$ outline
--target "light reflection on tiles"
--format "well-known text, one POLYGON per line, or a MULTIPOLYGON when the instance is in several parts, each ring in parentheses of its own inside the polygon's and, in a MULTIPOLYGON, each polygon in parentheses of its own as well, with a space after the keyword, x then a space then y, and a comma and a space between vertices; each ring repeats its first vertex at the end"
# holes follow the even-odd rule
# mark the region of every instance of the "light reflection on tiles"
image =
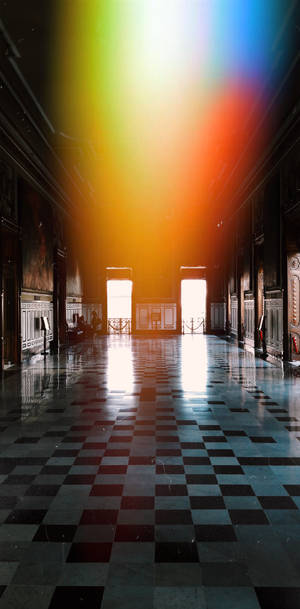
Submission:
POLYGON ((57 609, 68 602, 75 606, 103 609, 141 606, 144 597, 153 609, 168 609, 173 598, 184 608, 225 609, 275 609, 278 598, 282 609, 300 609, 300 380, 283 377, 282 370, 260 360, 219 338, 202 336, 177 336, 151 338, 103 337, 71 347, 59 356, 25 364, 20 372, 6 376, 1 385, 0 483, 0 607, 22 607, 26 599, 27 606, 57 609))

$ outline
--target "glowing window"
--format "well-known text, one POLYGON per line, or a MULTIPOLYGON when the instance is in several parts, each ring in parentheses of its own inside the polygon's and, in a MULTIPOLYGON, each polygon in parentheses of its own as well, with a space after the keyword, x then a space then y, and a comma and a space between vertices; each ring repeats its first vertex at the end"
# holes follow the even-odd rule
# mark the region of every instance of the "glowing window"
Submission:
POLYGON ((132 281, 128 280, 107 280, 107 314, 108 318, 132 318, 132 281))
POLYGON ((181 281, 181 295, 182 317, 183 320, 188 320, 192 318, 196 319, 199 318, 205 318, 206 314, 206 280, 200 279, 186 279, 181 281))

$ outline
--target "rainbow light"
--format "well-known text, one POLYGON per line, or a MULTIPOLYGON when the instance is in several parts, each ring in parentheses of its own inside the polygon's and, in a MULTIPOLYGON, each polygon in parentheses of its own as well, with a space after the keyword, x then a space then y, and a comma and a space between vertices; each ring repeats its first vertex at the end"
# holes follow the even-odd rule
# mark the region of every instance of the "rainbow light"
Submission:
POLYGON ((192 219, 201 209, 207 213, 220 184, 229 174, 239 158, 239 169, 231 184, 237 184, 262 145, 264 132, 251 143, 251 136, 259 123, 283 69, 286 40, 280 40, 281 54, 275 39, 283 17, 283 2, 276 0, 76 0, 63 4, 58 20, 60 42, 56 70, 61 96, 56 102, 59 120, 71 134, 92 141, 97 153, 97 161, 83 160, 85 169, 96 189, 100 215, 113 218, 117 209, 121 224, 125 219, 133 235, 136 229, 136 218, 141 214, 145 220, 155 211, 169 215, 178 223, 188 209, 192 219))

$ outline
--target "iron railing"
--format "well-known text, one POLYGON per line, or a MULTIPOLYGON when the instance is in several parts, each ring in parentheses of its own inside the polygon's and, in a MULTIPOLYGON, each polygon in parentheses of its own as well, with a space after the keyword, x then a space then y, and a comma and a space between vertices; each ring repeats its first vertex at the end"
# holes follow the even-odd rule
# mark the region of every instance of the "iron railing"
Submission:
POLYGON ((131 319, 129 318, 108 318, 107 321, 107 333, 110 334, 131 334, 131 319))
POLYGON ((205 321, 204 317, 199 318, 201 317, 193 318, 193 317, 187 320, 183 319, 182 322, 182 334, 199 334, 204 333, 205 329, 205 321))

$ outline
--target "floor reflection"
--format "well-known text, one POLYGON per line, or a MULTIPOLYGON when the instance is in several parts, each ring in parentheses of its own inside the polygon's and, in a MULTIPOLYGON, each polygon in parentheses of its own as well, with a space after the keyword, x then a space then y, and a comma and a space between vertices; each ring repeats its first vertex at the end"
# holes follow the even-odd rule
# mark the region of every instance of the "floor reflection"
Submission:
POLYGON ((282 370, 260 360, 217 337, 187 335, 155 338, 116 336, 102 337, 76 345, 57 356, 25 364, 19 373, 5 377, 1 385, 0 446, 0 580, 0 606, 54 609, 70 604, 95 609, 139 607, 149 600, 151 609, 167 609, 174 604, 182 609, 245 609, 275 609, 278 596, 281 609, 298 609, 300 605, 300 562, 299 546, 300 526, 300 380, 293 378, 283 379, 282 370), (156 604, 157 590, 169 590, 156 604))
POLYGON ((180 371, 181 385, 184 392, 195 393, 201 393, 205 392, 207 384, 207 343, 205 337, 202 335, 182 335, 181 352, 181 369, 180 371))

